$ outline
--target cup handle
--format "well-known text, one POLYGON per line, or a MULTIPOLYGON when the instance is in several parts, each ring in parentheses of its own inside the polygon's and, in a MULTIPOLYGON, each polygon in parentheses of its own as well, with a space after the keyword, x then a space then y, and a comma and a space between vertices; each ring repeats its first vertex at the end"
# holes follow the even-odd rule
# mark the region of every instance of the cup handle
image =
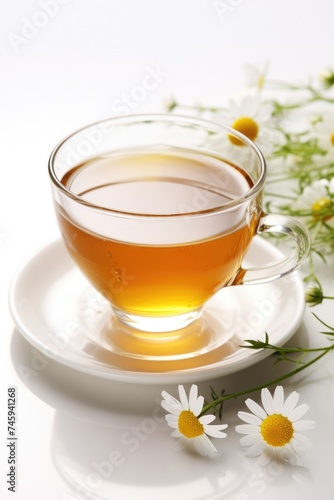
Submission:
POLYGON ((257 228, 257 234, 261 234, 271 232, 285 234, 291 237, 295 242, 295 247, 289 255, 271 264, 263 266, 259 266, 247 269, 241 267, 238 273, 230 285, 242 285, 259 284, 271 281, 279 278, 291 272, 301 265, 308 255, 310 248, 310 236, 307 228, 300 222, 296 219, 291 217, 273 214, 268 215, 263 214, 259 221, 257 228))

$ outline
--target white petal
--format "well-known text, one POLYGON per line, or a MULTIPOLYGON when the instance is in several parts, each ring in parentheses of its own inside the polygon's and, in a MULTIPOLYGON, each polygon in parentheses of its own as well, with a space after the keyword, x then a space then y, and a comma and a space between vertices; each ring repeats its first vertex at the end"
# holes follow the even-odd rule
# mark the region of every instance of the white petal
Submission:
POLYGON ((215 420, 215 415, 210 414, 208 415, 204 415, 198 419, 201 424, 205 425, 209 424, 215 420))
POLYGON ((284 454, 282 458, 288 460, 289 463, 293 465, 296 465, 297 461, 297 454, 296 452, 291 445, 292 444, 286 444, 288 445, 284 446, 284 454))
POLYGON ((161 396, 165 399, 168 400, 170 399, 175 400, 175 398, 168 393, 166 393, 168 392, 164 390, 161 392, 161 396))
POLYGON ((194 442, 194 445, 197 451, 203 456, 207 456, 211 458, 212 458, 217 454, 217 450, 208 437, 204 434, 196 438, 193 438, 194 442))
POLYGON ((287 457, 287 459, 292 466, 296 466, 297 464, 297 457, 295 455, 291 454, 290 456, 290 453, 287 457))
POLYGON ((175 415, 179 415, 183 408, 179 402, 178 405, 174 405, 170 404, 165 401, 163 401, 162 400, 161 405, 164 409, 170 413, 175 415))
POLYGON ((180 439, 176 439, 178 440, 174 443, 174 451, 178 452, 182 450, 186 447, 187 443, 186 439, 183 436, 178 438, 180 439))
MULTIPOLYGON (((329 181, 326 179, 318 179, 320 180, 316 181, 315 182, 317 186, 322 186, 326 188, 329 186, 329 181)), ((326 189, 325 191, 322 191, 326 193, 326 189)))
POLYGON ((170 435, 173 437, 185 437, 180 433, 181 432, 177 429, 173 431, 170 435))
POLYGON ((304 190, 302 195, 301 198, 305 203, 307 208, 310 208, 314 202, 318 199, 318 194, 314 189, 309 186, 307 186, 304 190))
POLYGON ((290 414, 289 416, 289 420, 292 422, 294 422, 299 419, 309 410, 309 406, 306 404, 302 404, 294 409, 290 414))
POLYGON ((262 419, 255 415, 247 412, 239 411, 238 413, 238 417, 245 422, 249 424, 258 425, 259 425, 262 423, 262 419))
POLYGON ((175 398, 165 391, 162 391, 161 396, 164 398, 163 402, 173 405, 176 405, 181 403, 175 398))
POLYGON ((163 391, 162 390, 161 395, 166 401, 166 402, 175 403, 179 403, 179 401, 171 395, 165 391, 163 391))
POLYGON ((178 418, 173 415, 169 414, 165 416, 165 418, 169 426, 174 428, 178 428, 178 418))
MULTIPOLYGON (((230 100, 229 103, 229 108, 230 112, 229 114, 230 118, 236 118, 240 117, 240 107, 236 101, 234 100, 230 100)), ((232 120, 233 122, 233 119, 232 120)))
POLYGON ((212 437, 219 438, 224 438, 228 435, 225 433, 220 431, 227 428, 228 426, 227 424, 223 424, 221 425, 213 425, 205 426, 204 429, 205 433, 210 436, 212 437))
POLYGON ((270 121, 272 117, 272 114, 274 109, 272 104, 270 103, 260 103, 260 105, 256 115, 257 122, 259 122, 263 125, 270 125, 270 121))
POLYGON ((179 419, 179 415, 175 415, 171 413, 169 413, 165 415, 165 419, 168 421, 172 421, 177 423, 179 419))
POLYGON ((298 421, 293 423, 294 430, 301 431, 309 430, 314 428, 316 427, 316 423, 314 421, 310 420, 301 420, 303 421, 298 421))
POLYGON ((246 454, 249 457, 254 457, 258 456, 263 453, 263 452, 266 448, 266 444, 263 441, 259 440, 247 449, 246 454))
POLYGON ((256 435, 252 434, 254 435, 247 435, 243 436, 240 440, 240 444, 243 446, 248 447, 253 445, 259 441, 260 440, 261 442, 261 440, 260 436, 256 435))
POLYGON ((191 399, 189 402, 189 410, 193 412, 195 416, 197 416, 201 413, 204 403, 204 398, 203 396, 199 396, 197 399, 192 401, 191 399))
POLYGON ((189 404, 187 396, 183 385, 179 385, 178 387, 180 400, 182 407, 185 410, 189 410, 189 404))
POLYGON ((190 389, 189 396, 189 410, 192 411, 196 416, 195 410, 197 405, 198 395, 198 386, 194 384, 193 384, 190 389))
POLYGON ((164 399, 161 401, 161 405, 165 410, 175 414, 183 410, 181 403, 176 399, 165 391, 161 391, 163 392, 161 394, 164 399))
POLYGON ((282 386, 277 386, 274 393, 273 400, 273 412, 277 414, 281 414, 282 412, 283 407, 284 403, 284 391, 282 386))
POLYGON ((261 398, 264 409, 267 413, 269 415, 274 413, 273 406, 273 400, 272 396, 270 392, 267 388, 261 390, 261 398))
POLYGON ((250 410, 258 417, 263 420, 263 419, 267 417, 267 415, 263 408, 257 403, 251 399, 247 399, 245 402, 245 403, 250 410))
POLYGON ((315 199, 313 198, 317 196, 317 194, 314 189, 314 188, 310 186, 306 186, 303 191, 303 196, 308 199, 315 199))
POLYGON ((267 465, 275 458, 275 455, 272 450, 267 447, 260 456, 258 460, 258 464, 263 467, 267 465))
POLYGON ((261 99, 258 93, 257 93, 253 96, 245 96, 241 103, 242 106, 245 114, 248 116, 253 117, 257 114, 260 108, 261 104, 261 99))
POLYGON ((281 462, 285 462, 286 461, 288 456, 292 457, 291 456, 294 454, 287 448, 287 444, 285 447, 277 448, 275 450, 273 455, 273 459, 277 460, 281 462))
POLYGON ((285 416, 289 417, 292 411, 293 411, 297 404, 299 399, 299 393, 298 393, 295 391, 291 393, 286 400, 283 406, 282 413, 285 416))
POLYGON ((324 198, 328 196, 327 185, 325 182, 328 183, 328 181, 324 179, 319 181, 318 182, 317 189, 318 195, 320 198, 324 198))
POLYGON ((333 177, 330 181, 329 186, 329 192, 332 194, 334 194, 334 179, 333 177))
POLYGON ((291 444, 294 449, 297 453, 303 451, 304 451, 313 447, 312 442, 305 436, 301 434, 295 432, 293 440, 292 439, 291 444))
POLYGON ((249 424, 246 424, 242 425, 237 425, 235 428, 236 432, 243 434, 255 434, 259 435, 259 426, 257 426, 249 424))

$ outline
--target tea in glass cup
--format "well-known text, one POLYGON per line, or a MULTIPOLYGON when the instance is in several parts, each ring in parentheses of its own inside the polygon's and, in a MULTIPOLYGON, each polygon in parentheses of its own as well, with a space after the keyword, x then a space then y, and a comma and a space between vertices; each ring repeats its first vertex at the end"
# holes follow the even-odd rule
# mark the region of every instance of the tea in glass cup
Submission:
POLYGON ((172 115, 137 115, 114 118, 85 127, 67 138, 56 147, 50 158, 49 167, 56 213, 63 240, 70 255, 94 288, 108 300, 117 319, 134 330, 156 333, 175 331, 184 328, 200 316, 207 301, 225 286, 263 283, 287 274, 299 266, 309 251, 309 237, 306 229, 299 221, 284 216, 263 214, 262 197, 266 173, 265 161, 260 151, 252 142, 233 129, 198 118, 172 115), (254 235, 269 231, 288 234, 296 241, 296 247, 289 257, 262 268, 242 269, 242 263, 254 235), (229 142, 235 145, 235 154, 226 146, 229 142))

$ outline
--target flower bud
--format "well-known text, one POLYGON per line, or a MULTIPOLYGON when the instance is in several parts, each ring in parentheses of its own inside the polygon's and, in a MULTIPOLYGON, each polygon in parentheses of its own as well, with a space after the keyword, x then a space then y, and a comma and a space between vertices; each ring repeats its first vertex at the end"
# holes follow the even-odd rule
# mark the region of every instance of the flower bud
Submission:
POLYGON ((325 88, 331 88, 334 84, 334 71, 330 69, 325 69, 320 76, 321 81, 325 88))
POLYGON ((316 286, 312 286, 307 289, 305 293, 305 300, 307 304, 311 307, 315 306, 322 303, 324 297, 321 288, 316 286))

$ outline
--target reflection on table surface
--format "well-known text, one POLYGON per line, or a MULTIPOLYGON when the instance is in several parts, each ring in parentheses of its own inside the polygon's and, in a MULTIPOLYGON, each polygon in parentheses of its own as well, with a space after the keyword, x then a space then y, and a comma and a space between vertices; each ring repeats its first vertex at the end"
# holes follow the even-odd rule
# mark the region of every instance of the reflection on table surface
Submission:
MULTIPOLYGON (((312 483, 310 470, 301 464, 295 467, 273 463, 264 468, 257 465, 255 460, 246 459, 239 445, 239 438, 233 430, 238 421, 237 411, 244 406, 242 400, 229 403, 224 409, 223 421, 229 425, 227 439, 214 441, 219 453, 215 459, 209 460, 185 450, 175 451, 175 440, 169 437, 171 429, 165 424, 164 411, 160 405, 160 391, 164 389, 177 396, 176 386, 140 386, 110 381, 74 371, 51 360, 42 366, 38 352, 27 343, 18 332, 14 331, 12 341, 12 360, 22 381, 39 398, 55 409, 52 433, 50 437, 51 453, 56 469, 65 482, 70 484, 76 498, 108 499, 113 497, 126 500, 132 493, 141 499, 197 498, 201 499, 240 498, 241 492, 245 494, 269 494, 272 488, 284 485, 284 491, 306 494, 308 485, 312 483), (33 376, 31 370, 37 372, 33 376)), ((273 359, 267 359, 239 373, 213 381, 214 388, 226 387, 234 391, 244 387, 245 378, 252 385, 260 383, 265 373, 272 369, 273 359)), ((310 327, 304 322, 291 341, 312 345, 312 340, 308 338, 310 327)), ((199 384, 202 395, 209 397, 209 387, 208 383, 199 384)), ((287 368, 282 365, 275 368, 275 375, 284 374, 287 368)), ((299 376, 298 384, 303 384, 303 377, 299 376)))

